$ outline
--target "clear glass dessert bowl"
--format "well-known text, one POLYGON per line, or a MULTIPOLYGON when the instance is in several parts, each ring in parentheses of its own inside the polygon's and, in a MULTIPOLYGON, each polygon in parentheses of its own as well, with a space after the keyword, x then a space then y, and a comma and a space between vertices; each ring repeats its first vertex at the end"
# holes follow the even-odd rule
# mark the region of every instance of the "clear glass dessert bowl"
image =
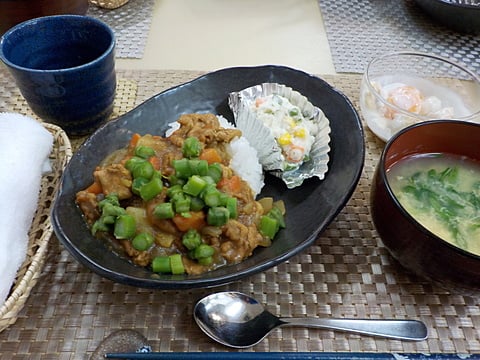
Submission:
POLYGON ((380 56, 370 61, 363 76, 360 88, 360 106, 362 114, 370 130, 381 139, 386 141, 400 130, 408 126, 428 120, 442 120, 451 119, 470 122, 480 123, 480 78, 476 74, 460 64, 438 56, 423 53, 407 52, 398 52, 380 56))

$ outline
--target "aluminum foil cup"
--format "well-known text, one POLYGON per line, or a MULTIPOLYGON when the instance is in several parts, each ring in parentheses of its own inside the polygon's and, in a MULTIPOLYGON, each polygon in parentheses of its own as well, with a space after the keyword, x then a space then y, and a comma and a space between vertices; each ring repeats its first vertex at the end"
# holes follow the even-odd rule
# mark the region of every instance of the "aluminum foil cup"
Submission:
POLYGON ((229 105, 234 115, 236 127, 242 131, 243 135, 258 152, 259 160, 264 170, 282 179, 289 188, 298 187, 307 178, 316 177, 322 180, 328 171, 330 144, 330 126, 329 121, 320 108, 316 107, 304 96, 291 88, 281 84, 273 83, 264 83, 229 94, 229 105), (304 118, 315 123, 317 130, 314 134, 314 140, 308 156, 309 160, 301 163, 296 167, 287 166, 287 162, 280 146, 271 129, 258 118, 253 109, 256 100, 273 94, 278 95, 287 99, 294 105, 299 107, 304 118))

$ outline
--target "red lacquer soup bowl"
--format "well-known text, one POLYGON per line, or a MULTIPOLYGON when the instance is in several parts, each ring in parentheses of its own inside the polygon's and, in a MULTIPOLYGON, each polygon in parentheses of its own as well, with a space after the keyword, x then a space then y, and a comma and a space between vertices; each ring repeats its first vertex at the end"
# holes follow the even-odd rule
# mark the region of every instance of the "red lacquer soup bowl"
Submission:
MULTIPOLYGON (((385 246, 394 258, 408 270, 448 289, 472 292, 480 292, 480 255, 470 249, 466 250, 445 240, 445 234, 437 235, 421 224, 400 202, 393 187, 394 182, 390 173, 394 167, 413 158, 419 158, 427 154, 434 154, 461 162, 466 160, 475 166, 480 166, 480 124, 451 120, 434 120, 411 126, 401 131, 387 142, 375 171, 371 194, 371 211, 374 224, 385 246)), ((414 192, 419 188, 418 183, 414 183, 410 189, 414 192)), ((480 242, 480 238, 473 238, 468 241, 480 242)), ((476 194, 480 197, 480 189, 476 189, 476 194)), ((480 178, 473 181, 480 182, 480 178)))

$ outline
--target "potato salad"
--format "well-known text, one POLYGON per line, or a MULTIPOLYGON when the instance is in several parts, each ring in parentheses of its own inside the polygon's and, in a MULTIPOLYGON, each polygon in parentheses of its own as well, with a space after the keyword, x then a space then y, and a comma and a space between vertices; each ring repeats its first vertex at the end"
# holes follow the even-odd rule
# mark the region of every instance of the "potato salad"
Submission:
POLYGON ((303 115, 299 107, 294 105, 286 98, 276 94, 272 94, 267 96, 256 99, 254 104, 253 109, 258 119, 262 121, 264 125, 270 129, 274 137, 281 149, 286 165, 285 171, 297 168, 304 162, 308 161, 311 148, 315 140, 315 136, 318 132, 318 124, 310 119, 306 119, 303 115))

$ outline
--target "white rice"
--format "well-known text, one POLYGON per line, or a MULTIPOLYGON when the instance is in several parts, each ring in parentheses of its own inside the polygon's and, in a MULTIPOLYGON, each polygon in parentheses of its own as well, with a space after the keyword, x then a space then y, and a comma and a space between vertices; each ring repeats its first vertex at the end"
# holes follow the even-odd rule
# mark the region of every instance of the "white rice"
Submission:
MULTIPOLYGON (((254 192, 255 196, 259 194, 264 185, 264 179, 262 167, 258 159, 258 155, 256 149, 251 146, 246 138, 242 136, 242 137, 233 139, 226 147, 226 149, 231 158, 229 166, 233 169, 235 173, 248 183, 254 192)), ((217 116, 220 123, 223 128, 236 128, 222 116, 217 116)))
MULTIPOLYGON (((251 146, 246 138, 242 136, 242 137, 233 139, 226 147, 226 149, 231 159, 229 166, 232 168, 235 173, 248 183, 253 191, 255 196, 259 194, 264 185, 264 177, 262 167, 258 159, 258 155, 256 149, 251 146)), ((221 126, 224 128, 236 128, 222 116, 217 116, 221 126)), ((169 128, 166 132, 167 137, 181 126, 178 122, 169 123, 169 128)))

